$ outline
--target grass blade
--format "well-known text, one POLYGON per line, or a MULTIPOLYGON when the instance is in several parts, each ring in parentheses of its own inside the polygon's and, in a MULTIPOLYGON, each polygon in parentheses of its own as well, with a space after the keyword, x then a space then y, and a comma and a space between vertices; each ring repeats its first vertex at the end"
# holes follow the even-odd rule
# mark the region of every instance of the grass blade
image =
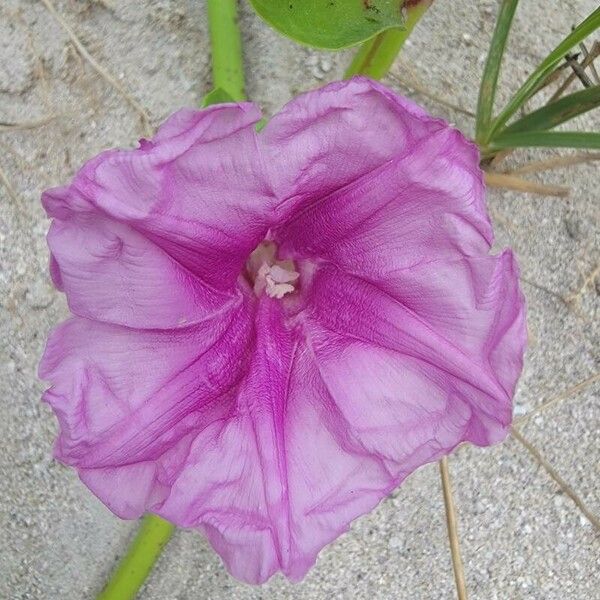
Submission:
POLYGON ((600 133, 595 132, 553 131, 521 131, 523 132, 503 133, 495 138, 488 148, 493 151, 507 148, 528 147, 555 147, 600 149, 600 133))
POLYGON ((504 130, 503 134, 526 131, 543 130, 551 129, 559 125, 588 111, 600 106, 600 84, 574 93, 564 97, 529 114, 515 122, 504 130))
POLYGON ((483 142, 495 142, 494 136, 504 127, 507 122, 535 91, 537 87, 554 69, 557 65, 571 49, 600 27, 600 7, 594 11, 567 36, 540 64, 516 93, 504 109, 493 122, 490 130, 483 142))
POLYGON ((479 92, 476 120, 476 141, 484 141, 491 124, 493 108, 499 74, 505 47, 515 12, 518 4, 518 0, 503 0, 498 16, 483 75, 479 92))

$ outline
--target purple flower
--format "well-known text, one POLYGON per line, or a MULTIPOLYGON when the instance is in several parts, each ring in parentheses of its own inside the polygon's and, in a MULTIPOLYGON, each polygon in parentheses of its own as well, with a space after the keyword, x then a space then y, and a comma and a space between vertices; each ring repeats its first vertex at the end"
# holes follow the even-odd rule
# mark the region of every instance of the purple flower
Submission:
POLYGON ((257 135, 258 109, 250 103, 176 112, 139 150, 109 150, 87 163, 68 186, 46 191, 42 202, 53 220, 48 237, 53 281, 66 294, 73 317, 52 332, 39 371, 52 384, 44 396, 61 422, 55 456, 77 469, 83 482, 118 516, 133 519, 150 510, 181 526, 203 530, 234 576, 251 583, 263 582, 278 570, 297 581, 309 570, 321 548, 347 530, 351 521, 371 509, 417 467, 438 459, 466 440, 483 447, 503 439, 511 420, 511 399, 521 367, 525 341, 524 305, 512 252, 489 256, 492 235, 476 148, 454 129, 382 86, 361 78, 304 94, 291 102, 257 135))

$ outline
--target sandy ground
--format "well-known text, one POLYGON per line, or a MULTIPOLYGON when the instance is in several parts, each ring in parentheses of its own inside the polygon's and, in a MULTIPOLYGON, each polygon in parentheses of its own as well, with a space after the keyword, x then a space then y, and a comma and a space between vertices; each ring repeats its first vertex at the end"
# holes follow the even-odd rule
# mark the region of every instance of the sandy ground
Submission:
MULTIPOLYGON (((39 0, 2 0, 0 4, 0 121, 24 123, 52 118, 47 124, 23 130, 0 130, 0 482, 0 598, 73 600, 93 597, 126 547, 136 524, 119 520, 88 492, 72 472, 51 460, 51 446, 57 426, 50 411, 38 401, 43 386, 36 378, 36 367, 48 329, 67 314, 64 298, 51 289, 44 236, 49 225, 38 202, 42 188, 67 181, 81 162, 107 147, 131 145, 144 133, 137 110, 93 70, 39 0)), ((511 599, 572 600, 600 598, 599 535, 573 503, 515 439, 488 450, 461 448, 451 461, 467 581, 471 600, 511 599)), ((351 531, 325 550, 304 582, 293 586, 278 576, 262 588, 246 587, 229 577, 204 539, 197 533, 178 531, 140 595, 145 600, 330 598, 434 600, 452 598, 454 591, 437 466, 431 464, 415 474, 372 514, 357 521, 351 531)), ((520 416, 598 373, 600 282, 590 276, 600 262, 599 225, 600 175, 597 163, 545 175, 545 181, 572 187, 568 200, 492 190, 489 195, 490 210, 496 226, 499 247, 511 244, 519 255, 529 310, 530 347, 516 400, 516 412, 520 416)), ((92 54, 150 115, 153 126, 181 105, 196 105, 209 87, 208 37, 202 0, 60 0, 55 6, 92 54)), ((498 2, 491 0, 438 0, 396 65, 388 83, 426 105, 432 112, 458 124, 466 133, 472 132, 472 118, 405 86, 398 78, 470 110, 475 106, 477 85, 498 2)), ((600 515, 599 382, 595 381, 527 422, 521 429, 593 512, 600 515)), ((264 26, 245 7, 243 21, 249 95, 270 113, 296 93, 340 76, 350 56, 298 48, 264 26)), ((502 78, 504 98, 571 26, 596 7, 596 0, 524 0, 518 14, 502 78)), ((512 160, 516 164, 541 155, 521 151, 512 160)), ((580 124, 599 129, 599 119, 590 117, 580 124)))

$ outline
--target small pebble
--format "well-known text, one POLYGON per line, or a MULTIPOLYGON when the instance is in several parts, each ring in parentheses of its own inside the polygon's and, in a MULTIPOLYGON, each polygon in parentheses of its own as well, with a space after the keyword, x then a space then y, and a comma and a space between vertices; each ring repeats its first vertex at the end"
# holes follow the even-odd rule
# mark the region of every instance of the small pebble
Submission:
POLYGON ((392 549, 396 551, 400 551, 404 548, 404 543, 403 539, 399 536, 395 535, 393 535, 390 539, 388 544, 390 549, 392 549))
POLYGON ((311 74, 317 79, 322 80, 324 79, 324 74, 318 66, 315 66, 310 69, 311 74))
POLYGON ((331 60, 328 58, 322 58, 320 62, 320 67, 323 72, 327 73, 331 70, 332 66, 331 60))
POLYGON ((522 416, 526 414, 530 411, 526 405, 519 404, 515 404, 514 409, 514 416, 522 416))
POLYGON ((54 293, 49 284, 42 280, 34 283, 25 293, 25 299, 28 306, 33 309, 43 309, 48 307, 54 301, 54 293))

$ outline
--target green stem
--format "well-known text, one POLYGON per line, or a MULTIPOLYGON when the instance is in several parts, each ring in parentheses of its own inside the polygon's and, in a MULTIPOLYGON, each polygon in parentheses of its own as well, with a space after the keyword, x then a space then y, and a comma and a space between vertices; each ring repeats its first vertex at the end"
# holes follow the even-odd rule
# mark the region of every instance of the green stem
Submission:
POLYGON ((355 75, 365 75, 375 79, 380 79, 387 74, 395 59, 415 26, 431 4, 430 0, 425 0, 411 7, 406 10, 406 20, 403 29, 394 28, 384 31, 362 44, 345 74, 344 78, 350 78, 355 75))
POLYGON ((154 515, 146 515, 143 519, 140 527, 134 539, 101 593, 97 596, 97 600, 132 600, 146 579, 164 547, 169 540, 175 528, 172 524, 154 515))
MULTIPOLYGON (((237 16, 237 0, 207 0, 209 27, 212 55, 213 92, 216 96, 207 95, 204 105, 222 101, 219 97, 221 90, 229 100, 240 101, 245 99, 241 36, 237 16)), ((156 561, 175 530, 175 526, 158 516, 149 514, 143 517, 141 524, 134 539, 105 586, 98 596, 96 600, 132 600, 149 575, 156 561)))
POLYGON ((213 89, 223 89, 234 101, 240 101, 245 99, 245 92, 241 37, 238 24, 237 9, 237 0, 207 0, 209 29, 212 53, 212 63, 213 89))

